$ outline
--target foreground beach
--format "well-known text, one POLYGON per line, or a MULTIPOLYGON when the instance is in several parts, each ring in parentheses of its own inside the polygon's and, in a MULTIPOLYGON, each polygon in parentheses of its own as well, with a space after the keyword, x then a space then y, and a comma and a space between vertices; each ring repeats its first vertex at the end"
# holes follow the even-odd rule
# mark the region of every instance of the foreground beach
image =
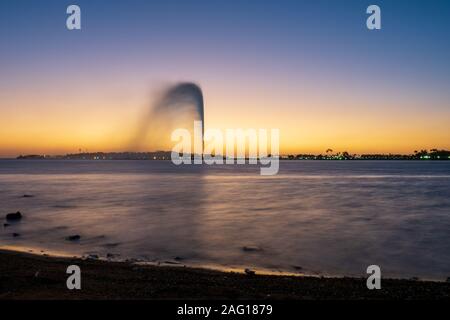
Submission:
POLYGON ((260 275, 250 275, 182 267, 152 266, 140 266, 126 262, 113 262, 42 256, 12 251, 0 250, 0 299, 168 299, 300 299, 304 300, 327 299, 386 299, 390 300, 401 299, 450 299, 450 282, 437 282, 382 279, 382 290, 367 290, 365 279, 351 278, 330 278, 260 275), (82 278, 82 290, 71 290, 66 289, 66 267, 74 263, 81 268, 82 278))

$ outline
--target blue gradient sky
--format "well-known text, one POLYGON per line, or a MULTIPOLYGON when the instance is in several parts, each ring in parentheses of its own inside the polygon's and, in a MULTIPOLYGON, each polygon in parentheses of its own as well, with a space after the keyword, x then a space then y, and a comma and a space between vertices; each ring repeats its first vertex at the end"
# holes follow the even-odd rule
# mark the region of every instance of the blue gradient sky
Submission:
POLYGON ((282 152, 323 152, 327 147, 355 152, 411 152, 415 149, 437 147, 450 149, 450 35, 450 1, 350 1, 120 1, 37 1, 5 0, 0 2, 0 156, 31 152, 46 153, 73 152, 80 148, 94 150, 120 150, 142 109, 148 107, 152 94, 165 84, 180 81, 197 82, 204 89, 206 127, 233 128, 280 128, 282 152), (78 4, 82 11, 82 31, 68 31, 65 25, 66 9, 69 4, 78 4), (377 3, 382 9, 382 31, 369 31, 366 27, 366 7, 377 3))

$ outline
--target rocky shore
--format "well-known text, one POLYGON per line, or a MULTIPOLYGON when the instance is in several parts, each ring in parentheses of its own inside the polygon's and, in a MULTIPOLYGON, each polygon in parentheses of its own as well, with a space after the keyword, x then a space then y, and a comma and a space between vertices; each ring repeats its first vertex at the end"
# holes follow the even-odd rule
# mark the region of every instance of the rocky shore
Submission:
POLYGON ((128 262, 111 262, 87 259, 54 257, 0 250, 0 300, 17 299, 164 299, 293 299, 312 300, 321 299, 370 300, 425 299, 430 300, 443 299, 450 300, 450 283, 446 282, 382 279, 382 290, 367 290, 365 279, 353 278, 336 278, 260 275, 251 273, 237 273, 213 271, 212 270, 170 266, 143 266, 128 262), (74 264, 81 268, 81 290, 68 290, 66 286, 66 268, 74 264))

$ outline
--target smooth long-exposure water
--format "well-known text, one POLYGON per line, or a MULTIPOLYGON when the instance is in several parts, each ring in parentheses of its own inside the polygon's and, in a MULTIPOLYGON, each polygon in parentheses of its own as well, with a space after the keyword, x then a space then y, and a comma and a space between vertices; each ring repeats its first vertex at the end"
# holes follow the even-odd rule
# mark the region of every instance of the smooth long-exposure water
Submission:
POLYGON ((442 280, 450 276, 450 162, 392 161, 281 161, 279 174, 275 176, 259 176, 259 166, 239 165, 209 166, 175 166, 169 161, 113 161, 1 160, 0 165, 0 219, 10 212, 22 211, 23 220, 0 229, 0 246, 13 246, 78 255, 96 254, 104 258, 108 253, 119 259, 135 258, 147 261, 165 261, 224 268, 245 267, 275 271, 315 274, 362 276, 370 264, 381 266, 383 276, 406 278, 416 276, 421 278, 442 280), (74 234, 82 235, 80 241, 71 242, 64 238, 74 234))

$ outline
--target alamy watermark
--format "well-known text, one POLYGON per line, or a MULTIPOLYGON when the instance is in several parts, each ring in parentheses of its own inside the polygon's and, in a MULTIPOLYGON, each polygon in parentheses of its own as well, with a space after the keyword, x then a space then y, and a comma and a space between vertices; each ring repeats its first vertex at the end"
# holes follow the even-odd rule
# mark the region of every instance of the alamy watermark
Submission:
POLYGON ((367 8, 366 13, 371 15, 367 18, 366 25, 369 30, 380 30, 381 28, 381 10, 379 6, 377 5, 371 5, 367 8))
POLYGON ((71 275, 66 279, 66 285, 69 290, 75 290, 73 289, 80 290, 81 288, 81 270, 79 266, 75 265, 71 265, 67 267, 66 273, 71 275))
POLYGON ((367 267, 366 273, 371 275, 367 278, 366 284, 368 289, 370 290, 377 289, 377 290, 381 289, 381 268, 377 265, 371 265, 367 267))
POLYGON ((66 26, 68 30, 81 30, 81 10, 79 6, 77 5, 69 5, 66 10, 66 13, 69 14, 66 21, 66 26))
MULTIPOLYGON (((67 6, 66 12, 69 16, 67 18, 66 22, 66 26, 68 30, 81 30, 81 9, 79 5, 74 4, 67 6)), ((377 5, 371 5, 366 8, 366 13, 371 15, 366 19, 366 25, 369 30, 381 30, 381 8, 377 5)))
POLYGON ((171 135, 172 142, 177 142, 175 146, 172 148, 171 157, 172 162, 177 165, 184 164, 196 164, 219 165, 224 164, 228 165, 237 164, 261 164, 260 175, 274 175, 278 173, 279 169, 279 129, 271 129, 269 133, 267 129, 227 129, 224 131, 217 129, 208 129, 204 131, 202 121, 194 121, 193 132, 193 138, 189 129, 183 128, 179 128, 173 131, 171 135))

